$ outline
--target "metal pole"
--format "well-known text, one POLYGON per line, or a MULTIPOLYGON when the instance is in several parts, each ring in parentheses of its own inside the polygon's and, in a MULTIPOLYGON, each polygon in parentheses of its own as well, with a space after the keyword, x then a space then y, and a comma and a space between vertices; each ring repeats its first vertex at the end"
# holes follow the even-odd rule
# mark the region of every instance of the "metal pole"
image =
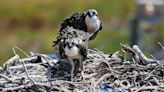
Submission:
POLYGON ((138 33, 139 25, 139 20, 138 19, 134 17, 134 18, 131 19, 131 24, 130 22, 131 28, 131 46, 136 45, 138 45, 139 37, 139 31, 138 33))

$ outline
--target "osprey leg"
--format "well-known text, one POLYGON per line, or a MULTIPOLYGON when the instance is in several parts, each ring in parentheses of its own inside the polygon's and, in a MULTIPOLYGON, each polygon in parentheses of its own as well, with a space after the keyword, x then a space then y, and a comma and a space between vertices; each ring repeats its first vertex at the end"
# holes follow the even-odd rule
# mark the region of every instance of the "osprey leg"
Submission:
POLYGON ((73 61, 73 59, 69 59, 71 66, 72 66, 71 71, 71 81, 73 81, 74 73, 75 65, 73 61))
POLYGON ((84 69, 83 65, 83 61, 84 60, 80 59, 80 65, 81 77, 84 82, 85 80, 84 69))

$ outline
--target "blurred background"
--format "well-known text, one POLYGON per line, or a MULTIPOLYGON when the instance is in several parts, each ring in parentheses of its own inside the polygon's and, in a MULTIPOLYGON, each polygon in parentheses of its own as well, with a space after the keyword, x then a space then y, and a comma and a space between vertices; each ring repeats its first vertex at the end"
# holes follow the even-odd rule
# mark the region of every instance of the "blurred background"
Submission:
MULTIPOLYGON (((65 17, 70 16, 74 12, 82 12, 92 8, 96 9, 98 12, 103 24, 103 30, 100 32, 95 40, 89 42, 89 48, 97 48, 107 53, 112 53, 116 51, 121 50, 120 43, 135 44, 132 40, 136 40, 135 37, 135 31, 137 31, 137 43, 146 54, 147 55, 153 55, 157 58, 162 58, 164 55, 160 47, 157 43, 158 42, 164 43, 164 20, 161 18, 155 19, 156 21, 149 19, 145 19, 151 21, 144 21, 144 17, 141 18, 141 21, 134 21, 138 12, 136 2, 135 0, 59 0, 4 0, 0 0, 0 64, 1 64, 8 59, 13 55, 12 47, 16 45, 23 50, 28 53, 31 51, 41 53, 54 53, 56 49, 52 48, 52 43, 53 39, 55 39, 57 31, 59 30, 59 26, 65 17), (132 34, 134 35, 132 38, 132 34)), ((151 5, 148 10, 152 9, 151 5)), ((143 10, 142 8, 138 10, 143 10)), ((148 0, 145 1, 149 2, 148 0)))

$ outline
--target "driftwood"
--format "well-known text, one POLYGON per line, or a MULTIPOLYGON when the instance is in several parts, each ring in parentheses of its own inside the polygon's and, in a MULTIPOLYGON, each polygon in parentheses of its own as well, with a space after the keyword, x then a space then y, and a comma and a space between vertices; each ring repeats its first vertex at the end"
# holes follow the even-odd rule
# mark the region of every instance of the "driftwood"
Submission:
MULTIPOLYGON (((164 92, 164 60, 159 60, 147 58, 139 48, 136 44, 132 48, 127 45, 122 45, 122 52, 117 52, 113 54, 105 54, 101 51, 94 49, 95 50, 88 49, 88 57, 86 61, 84 61, 84 66, 85 80, 82 80, 80 73, 77 68, 76 74, 72 83, 70 80, 70 72, 71 66, 67 60, 60 60, 58 53, 52 54, 51 55, 41 54, 31 52, 31 55, 26 54, 27 58, 20 58, 18 54, 15 51, 15 47, 13 50, 15 55, 3 64, 0 68, 0 91, 5 92, 12 91, 27 92, 25 91, 34 92, 57 92, 55 91, 64 92, 84 92, 82 91, 89 92, 108 92, 103 90, 110 90, 115 90, 110 92, 139 92, 143 91, 150 92, 164 92), (125 55, 126 53, 130 53, 132 55, 130 60, 126 60, 125 55), (105 88, 104 85, 109 85, 105 88)), ((76 63, 78 67, 78 62, 76 62, 76 63)))

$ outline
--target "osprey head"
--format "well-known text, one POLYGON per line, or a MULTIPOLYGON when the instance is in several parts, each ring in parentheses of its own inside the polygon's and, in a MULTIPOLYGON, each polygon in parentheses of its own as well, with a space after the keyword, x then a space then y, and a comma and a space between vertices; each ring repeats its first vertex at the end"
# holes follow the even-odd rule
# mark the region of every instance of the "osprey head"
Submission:
POLYGON ((91 17, 96 16, 98 16, 98 14, 96 10, 94 9, 89 9, 87 12, 87 16, 91 17))
POLYGON ((85 23, 87 27, 87 32, 91 34, 92 34, 99 30, 101 26, 101 22, 98 16, 98 14, 96 10, 94 9, 89 9, 86 14, 85 21, 85 23))
POLYGON ((64 48, 65 52, 65 54, 69 57, 73 57, 78 55, 79 53, 79 46, 78 45, 82 43, 82 40, 77 38, 74 38, 70 39, 66 39, 64 48))

